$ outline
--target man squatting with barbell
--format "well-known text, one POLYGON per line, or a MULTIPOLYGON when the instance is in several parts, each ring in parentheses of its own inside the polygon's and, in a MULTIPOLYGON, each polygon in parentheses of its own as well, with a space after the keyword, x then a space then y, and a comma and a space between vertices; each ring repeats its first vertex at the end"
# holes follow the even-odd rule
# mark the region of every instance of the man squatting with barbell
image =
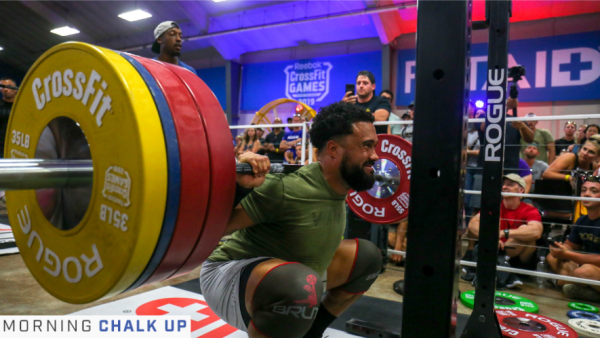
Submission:
POLYGON ((235 207, 226 229, 226 234, 233 233, 230 239, 212 253, 201 269, 200 283, 205 300, 213 311, 230 325, 247 332, 250 337, 292 338, 311 337, 322 337, 324 331, 339 315, 359 298, 376 280, 382 264, 380 250, 371 242, 360 239, 342 240, 345 225, 345 199, 349 189, 365 191, 374 185, 374 171, 372 167, 378 159, 375 149, 378 140, 374 126, 374 115, 350 103, 338 102, 321 109, 309 131, 312 143, 318 150, 318 161, 289 174, 267 174, 270 166, 269 158, 251 153, 242 154, 238 160, 252 165, 255 175, 238 175, 235 207))

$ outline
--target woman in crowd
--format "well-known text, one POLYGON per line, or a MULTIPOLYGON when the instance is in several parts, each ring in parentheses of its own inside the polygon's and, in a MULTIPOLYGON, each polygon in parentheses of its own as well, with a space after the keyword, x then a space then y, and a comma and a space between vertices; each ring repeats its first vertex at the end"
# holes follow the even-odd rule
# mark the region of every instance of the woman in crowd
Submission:
POLYGON ((588 139, 592 136, 595 135, 600 134, 600 128, 598 125, 592 124, 587 126, 584 132, 585 137, 584 137, 580 140, 579 144, 576 144, 569 146, 568 151, 575 153, 577 153, 581 147, 586 141, 588 139))
POLYGON ((238 146, 235 153, 239 156, 239 155, 249 151, 252 152, 257 153, 260 148, 260 142, 257 134, 255 128, 249 128, 245 130, 242 141, 238 146))
POLYGON ((598 167, 597 160, 598 162, 600 151, 600 135, 591 135, 581 146, 579 153, 564 153, 557 158, 547 169, 541 177, 545 180, 563 180, 570 181, 574 179, 571 175, 571 171, 575 170, 584 171, 591 173, 595 171, 598 167))

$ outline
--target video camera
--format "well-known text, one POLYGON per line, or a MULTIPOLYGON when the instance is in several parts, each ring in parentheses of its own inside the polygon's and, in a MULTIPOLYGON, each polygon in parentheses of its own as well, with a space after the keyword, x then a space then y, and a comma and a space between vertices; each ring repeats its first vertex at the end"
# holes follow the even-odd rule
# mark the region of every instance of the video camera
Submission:
MULTIPOLYGON (((517 65, 508 69, 508 77, 513 79, 512 80, 512 85, 511 85, 509 94, 511 98, 516 99, 518 98, 518 95, 517 82, 520 81, 525 74, 526 72, 525 67, 521 65, 517 65)), ((517 108, 513 108, 513 116, 516 117, 517 115, 517 108)))

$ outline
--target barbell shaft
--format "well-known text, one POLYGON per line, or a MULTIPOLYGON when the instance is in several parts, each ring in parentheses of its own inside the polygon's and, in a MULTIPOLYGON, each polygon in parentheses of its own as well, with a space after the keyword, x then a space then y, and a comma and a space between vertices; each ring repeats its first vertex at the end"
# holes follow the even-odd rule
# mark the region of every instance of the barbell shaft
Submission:
MULTIPOLYGON (((60 160, 38 159, 0 159, 0 189, 5 191, 16 190, 53 189, 90 187, 93 183, 93 169, 92 160, 60 160)), ((302 165, 285 164, 275 163, 271 164, 270 173, 289 173, 294 172, 304 166, 302 165)), ((252 174, 253 172, 251 165, 247 163, 236 163, 236 172, 240 174, 252 174)), ((382 176, 376 175, 375 179, 379 181, 385 180, 382 176)))
POLYGON ((55 188, 69 188, 88 187, 92 185, 93 181, 93 169, 91 160, 58 160, 36 159, 2 159, 0 162, 0 190, 25 190, 55 188))

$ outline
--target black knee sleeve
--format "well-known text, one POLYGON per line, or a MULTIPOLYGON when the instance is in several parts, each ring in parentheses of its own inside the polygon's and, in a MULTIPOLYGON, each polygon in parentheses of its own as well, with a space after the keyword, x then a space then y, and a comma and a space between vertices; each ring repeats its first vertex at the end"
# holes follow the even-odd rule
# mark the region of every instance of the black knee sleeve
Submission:
POLYGON ((251 324, 262 334, 272 338, 283 337, 302 337, 310 328, 317 314, 323 292, 323 285, 320 277, 314 270, 300 263, 285 263, 270 270, 258 284, 253 296, 251 305, 253 310, 251 324))
POLYGON ((360 239, 356 239, 357 243, 357 250, 352 270, 345 284, 340 287, 340 289, 349 293, 363 293, 367 291, 377 278, 382 266, 381 251, 377 246, 368 240, 360 239))

